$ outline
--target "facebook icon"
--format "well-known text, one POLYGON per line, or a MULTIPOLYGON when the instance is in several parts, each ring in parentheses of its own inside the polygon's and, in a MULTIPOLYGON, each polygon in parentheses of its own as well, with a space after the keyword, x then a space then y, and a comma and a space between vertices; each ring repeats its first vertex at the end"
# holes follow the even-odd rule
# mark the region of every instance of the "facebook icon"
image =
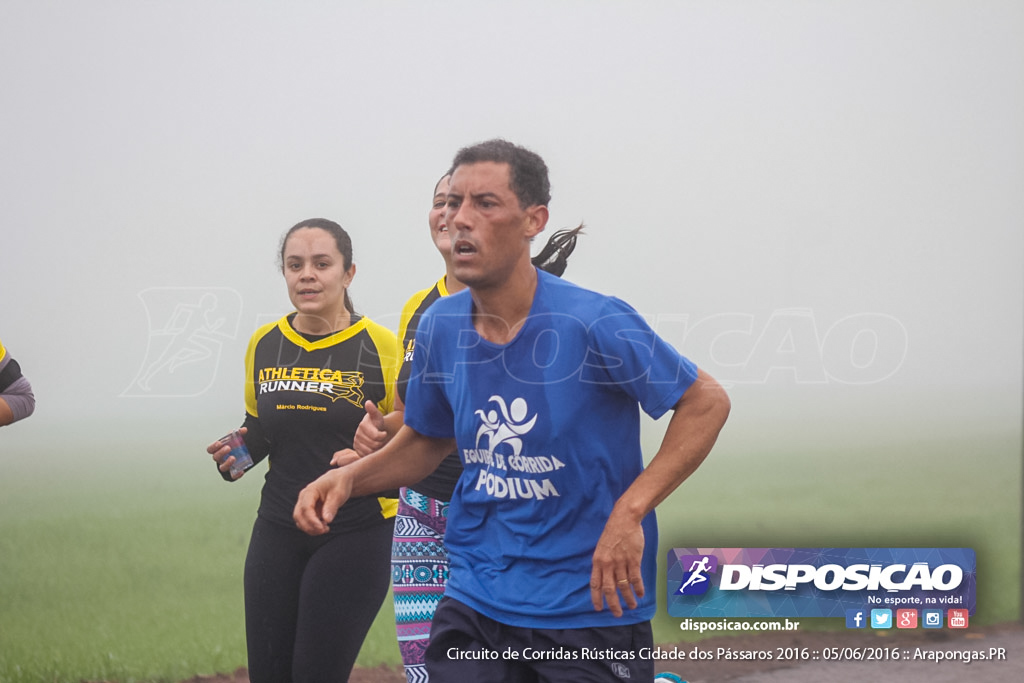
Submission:
POLYGON ((866 620, 865 611, 861 609, 846 609, 846 627, 859 629, 866 628, 866 620))

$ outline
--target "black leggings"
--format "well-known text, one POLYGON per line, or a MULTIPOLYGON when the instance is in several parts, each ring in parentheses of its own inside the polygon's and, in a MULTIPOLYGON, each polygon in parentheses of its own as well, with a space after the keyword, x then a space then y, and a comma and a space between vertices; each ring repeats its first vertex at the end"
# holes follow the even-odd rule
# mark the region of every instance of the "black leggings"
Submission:
POLYGON ((309 536, 294 527, 287 527, 256 518, 245 564, 245 609, 249 675, 251 683, 347 681, 363 641, 386 595, 390 582, 390 562, 393 520, 384 520, 369 527, 318 537, 309 536))

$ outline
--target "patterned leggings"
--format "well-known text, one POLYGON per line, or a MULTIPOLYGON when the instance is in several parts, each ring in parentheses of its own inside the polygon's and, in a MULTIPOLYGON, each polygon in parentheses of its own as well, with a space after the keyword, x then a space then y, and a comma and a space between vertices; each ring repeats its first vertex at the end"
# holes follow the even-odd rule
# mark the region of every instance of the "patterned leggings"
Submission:
POLYGON ((392 547, 392 580, 398 642, 408 683, 421 683, 429 681, 424 662, 434 610, 444 593, 449 573, 449 561, 444 539, 449 503, 425 496, 407 488, 401 488, 392 547))

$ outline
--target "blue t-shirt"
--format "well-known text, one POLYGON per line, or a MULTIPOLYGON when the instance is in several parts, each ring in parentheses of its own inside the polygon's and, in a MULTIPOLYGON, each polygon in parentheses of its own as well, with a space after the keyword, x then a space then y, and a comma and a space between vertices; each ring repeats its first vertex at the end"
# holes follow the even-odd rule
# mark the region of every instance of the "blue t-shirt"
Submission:
POLYGON ((626 610, 622 619, 592 609, 589 584, 594 549, 614 504, 643 469, 640 441, 639 407, 656 419, 673 407, 696 378, 697 368, 657 335, 636 311, 618 299, 587 290, 538 270, 538 283, 529 318, 512 341, 502 346, 484 340, 473 328, 471 296, 467 290, 435 302, 420 321, 404 423, 426 436, 455 439, 465 469, 452 496, 446 539, 452 564, 447 594, 489 617, 508 625, 531 628, 579 628, 627 624, 649 620, 655 613, 657 530, 653 512, 644 519, 645 547, 642 569, 646 595, 635 610, 626 610))

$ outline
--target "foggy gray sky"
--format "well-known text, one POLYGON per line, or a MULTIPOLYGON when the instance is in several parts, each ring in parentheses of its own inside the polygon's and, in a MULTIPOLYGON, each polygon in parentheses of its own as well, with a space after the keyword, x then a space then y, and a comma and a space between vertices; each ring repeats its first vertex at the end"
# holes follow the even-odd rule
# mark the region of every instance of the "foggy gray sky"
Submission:
POLYGON ((281 233, 301 219, 320 215, 339 221, 353 236, 358 273, 352 291, 358 310, 394 329, 402 302, 442 273, 425 228, 431 189, 460 146, 499 135, 529 147, 548 160, 553 186, 550 229, 587 222, 567 278, 629 301, 689 356, 732 388, 735 430, 766 420, 802 422, 805 408, 841 421, 853 411, 900 422, 899 408, 940 419, 990 414, 1002 428, 1020 429, 1024 323, 1024 4, 1009 1, 777 2, 178 2, 4 2, 0 7, 0 336, 32 381, 39 399, 38 416, 17 428, 24 439, 69 420, 207 419, 233 426, 242 415, 242 352, 254 327, 290 310, 274 257, 281 233), (163 347, 188 340, 169 323, 177 306, 196 312, 206 296, 221 324, 184 351, 209 357, 159 369, 163 347))

